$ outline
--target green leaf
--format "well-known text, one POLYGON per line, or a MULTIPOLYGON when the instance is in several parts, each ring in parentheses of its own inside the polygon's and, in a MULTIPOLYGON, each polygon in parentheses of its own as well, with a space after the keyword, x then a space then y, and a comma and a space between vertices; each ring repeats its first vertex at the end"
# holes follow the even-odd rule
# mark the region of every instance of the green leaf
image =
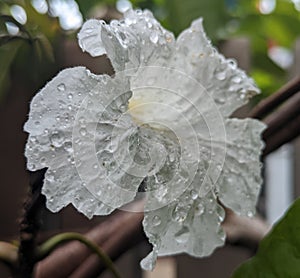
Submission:
POLYGON ((180 32, 186 28, 191 24, 191 21, 199 17, 204 17, 204 24, 206 31, 211 39, 216 39, 217 35, 219 29, 224 26, 224 22, 228 21, 228 16, 226 11, 225 2, 222 0, 189 0, 185 1, 179 0, 166 0, 166 3, 169 10, 169 15, 168 17, 170 22, 174 28, 174 32, 178 34, 180 32))
POLYGON ((289 278, 300 277, 300 220, 299 222, 300 214, 300 199, 298 199, 291 207, 283 218, 276 224, 272 230, 261 242, 257 254, 248 261, 242 264, 233 274, 232 278, 289 278))
POLYGON ((10 69, 16 55, 20 46, 20 41, 13 41, 9 46, 7 45, 1 47, 0 50, 1 72, 0 70, 0 100, 3 98, 10 84, 10 69))

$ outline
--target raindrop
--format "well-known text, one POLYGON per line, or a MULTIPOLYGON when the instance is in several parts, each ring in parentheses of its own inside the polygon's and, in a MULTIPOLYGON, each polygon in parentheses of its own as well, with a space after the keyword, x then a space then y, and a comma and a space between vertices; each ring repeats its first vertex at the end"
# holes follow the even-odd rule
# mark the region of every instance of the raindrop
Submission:
POLYGON ((169 155, 169 159, 171 163, 174 162, 176 157, 175 156, 175 152, 173 151, 171 151, 169 155))
POLYGON ((198 194, 195 190, 191 190, 190 193, 191 198, 194 200, 196 200, 198 198, 198 194))
POLYGON ((236 69, 237 68, 237 64, 235 60, 229 60, 229 65, 230 65, 232 69, 236 69))
POLYGON ((85 118, 81 116, 81 118, 80 116, 78 120, 81 124, 85 123, 85 118))
POLYGON ((217 207, 217 211, 218 217, 220 222, 223 222, 225 218, 225 211, 219 206, 217 207))
POLYGON ((225 99, 221 97, 217 98, 214 99, 216 103, 221 105, 225 103, 225 99))
POLYGON ((251 211, 248 211, 247 214, 248 217, 252 218, 254 215, 255 214, 251 211))
POLYGON ((46 162, 46 158, 45 157, 41 157, 40 160, 40 162, 43 166, 46 162))
POLYGON ((74 157, 70 156, 68 159, 68 163, 69 161, 73 166, 75 164, 75 160, 74 157))
POLYGON ((121 104, 119 108, 121 112, 125 112, 126 110, 126 106, 127 105, 123 104, 122 105, 121 104))
POLYGON ((61 147, 64 141, 64 137, 62 133, 60 132, 56 132, 52 133, 52 134, 50 138, 50 140, 53 146, 59 148, 57 147, 61 147))
POLYGON ((53 182, 55 179, 54 175, 50 174, 46 176, 46 178, 49 182, 53 182))
POLYGON ((66 87, 64 83, 60 83, 57 87, 58 91, 65 91, 66 87))
POLYGON ((225 80, 226 76, 226 71, 222 71, 224 70, 216 72, 216 78, 221 81, 224 80, 225 80))
POLYGON ((87 132, 86 128, 81 128, 79 131, 79 132, 82 136, 86 136, 87 134, 87 132))
POLYGON ((92 28, 87 28, 83 31, 87 34, 89 34, 93 33, 94 29, 92 28))
POLYGON ((37 141, 35 136, 30 136, 30 141, 32 142, 36 142, 37 141))
POLYGON ((68 99, 72 99, 73 97, 72 93, 69 93, 68 95, 68 99))
POLYGON ((179 243, 183 243, 187 242, 190 234, 190 231, 189 230, 185 225, 182 229, 177 232, 174 236, 175 236, 175 240, 179 243))
POLYGON ((152 41, 155 45, 157 43, 159 38, 156 32, 152 32, 154 33, 151 33, 150 37, 151 43, 152 41))
POLYGON ((161 223, 161 218, 159 216, 155 215, 152 220, 152 224, 155 226, 159 226, 161 223))
POLYGON ((72 152, 73 150, 72 146, 72 142, 70 141, 66 141, 64 144, 64 149, 69 152, 72 152))
POLYGON ((205 209, 203 205, 204 204, 199 203, 195 208, 195 214, 198 215, 202 215, 203 214, 205 209))
POLYGON ((186 208, 185 207, 177 206, 176 206, 174 210, 172 216, 174 221, 175 220, 177 222, 182 222, 186 219, 188 212, 186 208))
POLYGON ((239 84, 241 81, 242 80, 240 76, 234 76, 232 79, 233 82, 239 84))

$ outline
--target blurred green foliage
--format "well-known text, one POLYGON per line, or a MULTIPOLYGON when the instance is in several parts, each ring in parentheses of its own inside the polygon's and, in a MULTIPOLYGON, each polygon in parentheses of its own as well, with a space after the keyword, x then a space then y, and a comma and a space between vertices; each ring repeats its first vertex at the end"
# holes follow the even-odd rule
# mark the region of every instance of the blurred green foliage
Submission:
POLYGON ((300 227, 299 217, 300 213, 300 199, 298 199, 291 207, 283 218, 276 224, 272 230, 260 243, 257 254, 252 258, 241 265, 233 274, 232 278, 251 278, 255 277, 257 278, 300 277, 300 266, 299 262, 300 252, 300 239, 299 235, 300 227))
MULTIPOLYGON (((165 27, 171 30, 177 35, 184 29, 189 26, 192 20, 201 16, 204 20, 205 29, 212 40, 217 45, 223 41, 238 36, 246 36, 251 40, 252 68, 250 73, 263 91, 263 97, 275 91, 286 81, 287 72, 272 61, 267 54, 271 44, 285 47, 291 50, 297 37, 300 33, 300 14, 291 0, 277 0, 275 9, 269 14, 262 14, 258 8, 260 0, 209 0, 132 0, 134 7, 151 9, 165 27)), ((74 37, 74 33, 63 31, 60 27, 57 18, 49 16, 49 14, 39 14, 32 6, 30 0, 0 0, 0 58, 0 99, 8 89, 12 69, 23 69, 30 63, 32 70, 24 72, 24 78, 30 81, 34 80, 38 84, 43 84, 50 75, 49 72, 55 71, 56 60, 55 49, 59 48, 61 37, 69 36, 74 37), (20 30, 18 34, 13 36, 8 34, 4 24, 9 21, 15 23, 9 12, 11 4, 18 4, 26 10, 28 20, 25 25, 16 24, 20 30)), ((94 16, 94 10, 104 6, 114 7, 116 0, 76 0, 84 19, 94 16)))

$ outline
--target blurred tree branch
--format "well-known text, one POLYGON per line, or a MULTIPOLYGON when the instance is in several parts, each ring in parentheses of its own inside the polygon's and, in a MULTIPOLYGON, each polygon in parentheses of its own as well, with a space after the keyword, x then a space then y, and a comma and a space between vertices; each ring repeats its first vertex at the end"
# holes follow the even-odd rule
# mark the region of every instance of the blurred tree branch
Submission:
POLYGON ((263 155, 265 156, 274 151, 286 143, 291 141, 300 135, 300 77, 297 77, 282 87, 275 93, 269 97, 263 100, 249 113, 249 117, 256 118, 262 120, 267 124, 267 128, 263 134, 263 138, 266 144, 263 155))
MULTIPOLYGON (((110 216, 102 223, 95 227, 84 236, 100 245, 107 254, 113 259, 117 259, 128 250, 136 245, 146 239, 143 233, 141 222, 143 218, 143 213, 139 213, 119 211, 110 216)), ((76 278, 85 277, 98 277, 105 269, 105 265, 85 247, 75 242, 72 242, 56 250, 48 257, 44 260, 38 263, 35 274, 35 278, 46 278, 55 277, 59 278, 68 277, 76 278)), ((223 227, 227 235, 229 243, 242 245, 252 249, 256 249, 258 243, 268 231, 270 226, 263 221, 263 219, 258 216, 251 219, 250 218, 238 216, 231 211, 227 210, 227 215, 223 227)), ((143 203, 139 202, 132 205, 134 209, 138 210, 142 209, 143 203)))

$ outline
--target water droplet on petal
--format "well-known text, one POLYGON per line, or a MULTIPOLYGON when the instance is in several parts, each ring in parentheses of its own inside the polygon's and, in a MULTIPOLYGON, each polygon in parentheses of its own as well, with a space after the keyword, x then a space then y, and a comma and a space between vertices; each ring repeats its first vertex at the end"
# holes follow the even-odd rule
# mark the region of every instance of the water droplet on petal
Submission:
POLYGON ((29 164, 28 166, 29 170, 34 171, 35 171, 36 168, 35 164, 29 164))
POLYGON ((229 60, 229 65, 230 65, 232 69, 236 69, 237 68, 237 64, 235 60, 229 60))
POLYGON ((51 142, 54 147, 61 147, 64 141, 64 137, 62 133, 60 132, 55 132, 51 134, 50 140, 51 142))
POLYGON ((30 138, 29 138, 31 142, 36 142, 37 141, 35 136, 30 136, 30 138))
POLYGON ((49 182, 53 182, 55 179, 54 175, 50 174, 46 176, 46 178, 49 182))
POLYGON ((81 128, 79 131, 82 136, 86 136, 87 135, 87 131, 86 128, 81 128))
POLYGON ((159 38, 156 32, 152 32, 150 36, 151 43, 152 42, 155 44, 158 42, 159 38))
POLYGON ((66 87, 64 83, 60 83, 57 87, 58 91, 65 91, 66 87))
POLYGON ((226 79, 226 71, 220 71, 216 72, 216 78, 221 81, 226 79))
POLYGON ((152 220, 152 224, 155 226, 157 226, 161 224, 161 218, 159 216, 155 215, 152 220))
POLYGON ((40 163, 43 165, 45 165, 46 161, 46 158, 45 157, 41 157, 40 159, 40 163))
POLYGON ((241 78, 240 76, 234 76, 232 79, 233 82, 238 84, 239 83, 240 83, 242 79, 241 78))
POLYGON ((190 231, 189 230, 185 225, 182 229, 177 232, 174 236, 175 236, 175 240, 179 243, 183 243, 187 242, 190 234, 190 231))
POLYGON ((199 203, 195 208, 195 214, 198 215, 202 215, 203 214, 205 209, 203 204, 199 203))
POLYGON ((255 214, 251 211, 248 211, 247 214, 248 217, 252 218, 254 215, 255 214))
POLYGON ((188 210, 187 207, 182 207, 178 205, 177 205, 174 210, 172 214, 173 220, 175 220, 177 222, 182 222, 186 219, 188 214, 188 210))
POLYGON ((93 28, 87 28, 83 31, 87 34, 91 34, 93 32, 93 28))
POLYGON ((73 150, 72 146, 72 142, 68 141, 67 140, 64 144, 64 149, 69 152, 72 152, 73 150))
POLYGON ((191 190, 190 193, 191 198, 194 200, 196 200, 198 198, 198 194, 195 190, 191 190))
POLYGON ((221 97, 217 97, 219 98, 214 98, 214 99, 216 103, 221 105, 225 103, 225 99, 221 97))

